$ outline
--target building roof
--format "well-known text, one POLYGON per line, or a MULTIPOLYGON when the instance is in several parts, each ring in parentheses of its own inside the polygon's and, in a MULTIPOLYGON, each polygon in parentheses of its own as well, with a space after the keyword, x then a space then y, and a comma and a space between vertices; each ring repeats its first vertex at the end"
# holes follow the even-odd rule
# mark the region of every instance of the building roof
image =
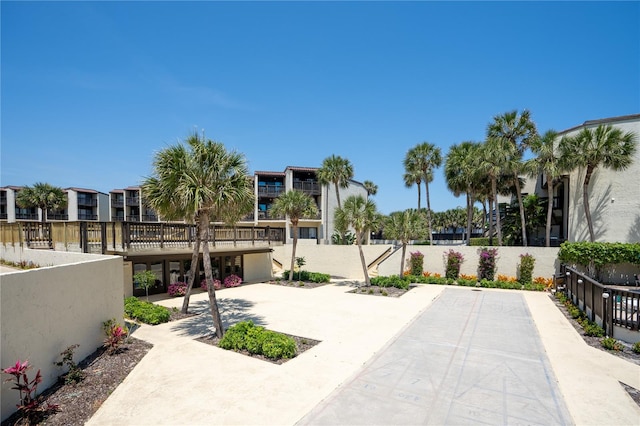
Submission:
POLYGON ((315 172, 319 169, 316 167, 317 168, 311 167, 303 167, 291 166, 287 166, 285 170, 299 171, 306 172, 315 172))
POLYGON ((613 123, 624 121, 636 120, 640 119, 640 114, 631 114, 629 115, 619 116, 607 118, 591 120, 586 120, 583 124, 575 126, 557 133, 560 135, 565 134, 579 129, 598 125, 602 124, 613 123))
POLYGON ((83 188, 73 187, 67 187, 69 188, 64 188, 64 190, 69 190, 77 192, 87 193, 98 194, 105 194, 101 192, 96 190, 83 188))
POLYGON ((259 176, 285 176, 285 172, 265 171, 256 171, 255 170, 254 175, 259 176))

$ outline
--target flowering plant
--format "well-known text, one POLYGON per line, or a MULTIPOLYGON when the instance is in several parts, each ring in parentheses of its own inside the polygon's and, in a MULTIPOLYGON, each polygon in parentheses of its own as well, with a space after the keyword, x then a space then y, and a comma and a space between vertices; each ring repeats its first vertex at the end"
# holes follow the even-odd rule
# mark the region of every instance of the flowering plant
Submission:
POLYGON ((224 285, 226 288, 235 287, 239 286, 241 284, 242 280, 239 276, 238 276, 234 274, 227 276, 224 280, 224 285))
POLYGON ((27 370, 32 367, 26 360, 22 363, 19 359, 15 365, 2 370, 3 373, 13 376, 13 379, 6 379, 5 382, 12 381, 15 383, 13 389, 18 390, 20 395, 20 403, 16 405, 19 411, 21 411, 27 419, 29 424, 35 424, 39 422, 43 416, 51 412, 58 411, 58 406, 53 404, 49 404, 45 407, 40 407, 40 401, 37 397, 37 386, 42 380, 41 372, 38 370, 34 379, 30 381, 27 375, 27 370))
POLYGON ((479 257, 478 276, 479 280, 485 279, 493 282, 496 271, 497 248, 489 248, 483 247, 479 249, 479 257))
POLYGON ((175 297, 180 296, 184 296, 186 293, 187 287, 187 283, 183 282, 175 282, 177 283, 170 284, 168 288, 168 294, 171 296, 175 297))
POLYGON ((421 276, 423 272, 423 264, 424 256, 421 252, 417 251, 417 252, 410 253, 410 265, 411 275, 416 276, 421 276))
POLYGON ((464 260, 464 256, 460 253, 451 249, 445 253, 446 266, 445 277, 451 279, 458 279, 460 271, 461 265, 464 260))
MULTIPOLYGON (((216 291, 217 290, 221 289, 222 285, 220 281, 220 280, 214 278, 213 281, 213 287, 216 291)), ((202 290, 207 291, 207 281, 206 279, 201 281, 200 286, 202 290)))
POLYGON ((103 330, 107 336, 104 342, 104 346, 106 347, 109 354, 113 354, 117 353, 120 347, 124 342, 127 337, 128 333, 127 327, 120 326, 113 318, 104 322, 103 323, 103 330))

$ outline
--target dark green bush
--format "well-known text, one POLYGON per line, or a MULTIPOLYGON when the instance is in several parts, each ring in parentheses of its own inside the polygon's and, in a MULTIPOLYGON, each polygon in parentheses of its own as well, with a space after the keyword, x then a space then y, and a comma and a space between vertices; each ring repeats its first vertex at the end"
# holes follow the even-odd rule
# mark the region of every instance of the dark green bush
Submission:
POLYGON ((558 258, 565 263, 572 263, 586 266, 593 263, 597 269, 605 265, 611 264, 628 263, 640 265, 640 243, 618 243, 596 242, 565 242, 561 244, 558 254, 558 258))
MULTIPOLYGON (((294 277, 293 275, 294 280, 306 281, 318 283, 326 283, 330 282, 330 275, 316 272, 301 271, 299 272, 294 272, 294 277)), ((288 280, 289 276, 289 271, 285 270, 282 274, 282 279, 288 280)))
POLYGON ((601 340, 602 345, 605 349, 619 351, 623 350, 623 346, 614 338, 610 337, 606 337, 601 340))
POLYGON ((140 321, 147 324, 156 325, 162 323, 168 322, 170 318, 170 311, 168 308, 145 301, 141 301, 137 297, 132 296, 125 299, 125 305, 124 310, 127 317, 131 319, 140 321))
POLYGON ((476 280, 470 280, 466 279, 458 278, 456 282, 457 282, 459 286, 467 286, 472 287, 476 286, 476 285, 478 281, 476 280))
MULTIPOLYGON (((470 238, 470 246, 491 246, 490 242, 488 237, 480 237, 476 238, 470 238)), ((494 245, 497 244, 497 238, 493 238, 494 245)))
POLYGON ((547 289, 546 288, 543 284, 539 284, 527 283, 529 284, 524 284, 523 288, 524 290, 533 291, 544 291, 547 289))
POLYGON ((224 349, 237 350, 235 351, 246 350, 253 354, 263 355, 272 359, 285 359, 294 357, 296 355, 297 347, 294 339, 286 335, 265 329, 259 326, 255 326, 252 321, 243 321, 229 328, 220 342, 219 346, 224 349))
POLYGON ((597 324, 590 322, 589 322, 583 327, 584 329, 585 335, 590 336, 600 337, 604 336, 604 329, 597 324))
POLYGON ((407 290, 411 281, 417 277, 409 276, 401 277, 397 275, 392 275, 390 276, 381 276, 375 277, 371 279, 371 284, 382 287, 393 287, 407 290))
POLYGON ((634 343, 632 347, 632 351, 636 353, 640 353, 640 341, 635 343, 634 343))

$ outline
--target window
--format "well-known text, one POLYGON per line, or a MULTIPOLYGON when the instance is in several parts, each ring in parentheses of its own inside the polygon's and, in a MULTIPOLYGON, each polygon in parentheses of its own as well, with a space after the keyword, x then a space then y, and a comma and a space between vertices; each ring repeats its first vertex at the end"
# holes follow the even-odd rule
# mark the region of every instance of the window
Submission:
POLYGON ((299 234, 298 238, 303 239, 317 239, 317 228, 313 227, 300 227, 298 228, 299 234))

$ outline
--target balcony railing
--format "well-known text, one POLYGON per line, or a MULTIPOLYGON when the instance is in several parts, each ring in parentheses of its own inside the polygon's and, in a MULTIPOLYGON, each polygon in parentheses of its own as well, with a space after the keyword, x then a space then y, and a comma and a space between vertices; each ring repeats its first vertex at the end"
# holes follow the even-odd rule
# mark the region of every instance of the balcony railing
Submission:
POLYGON ((258 186, 258 196, 272 197, 276 197, 282 193, 285 192, 285 188, 283 186, 277 185, 279 186, 273 185, 267 185, 263 186, 258 186))
POLYGON ((77 206, 88 206, 93 207, 97 206, 97 199, 89 198, 78 198, 77 204, 79 205, 77 206))
POLYGON ((321 192, 321 185, 316 181, 293 181, 293 189, 299 190, 310 195, 319 195, 321 192))
POLYGON ((272 212, 268 211, 258 211, 258 220, 284 220, 285 218, 284 216, 280 215, 274 215, 272 212))
POLYGON ((111 202, 111 206, 115 208, 120 208, 124 207, 124 200, 122 199, 112 199, 111 202))
POLYGON ((139 222, 140 220, 139 216, 137 215, 127 215, 127 221, 132 222, 139 222))
POLYGON ((6 213, 0 213, 0 220, 3 219, 8 219, 8 214, 6 213))
POLYGON ((54 213, 47 213, 47 220, 68 220, 68 214, 54 213))
POLYGON ((78 219, 81 220, 90 220, 94 221, 98 219, 97 215, 91 214, 78 214, 78 219))
POLYGON ((129 206, 139 206, 140 202, 140 198, 138 197, 128 197, 126 200, 126 205, 129 206))
POLYGON ((142 215, 142 221, 153 222, 157 222, 158 220, 158 216, 156 215, 142 215))
POLYGON ((116 215, 113 217, 113 221, 123 222, 125 220, 125 216, 123 215, 116 215))
POLYGON ((16 219, 23 220, 38 220, 38 214, 36 213, 16 213, 16 219))

